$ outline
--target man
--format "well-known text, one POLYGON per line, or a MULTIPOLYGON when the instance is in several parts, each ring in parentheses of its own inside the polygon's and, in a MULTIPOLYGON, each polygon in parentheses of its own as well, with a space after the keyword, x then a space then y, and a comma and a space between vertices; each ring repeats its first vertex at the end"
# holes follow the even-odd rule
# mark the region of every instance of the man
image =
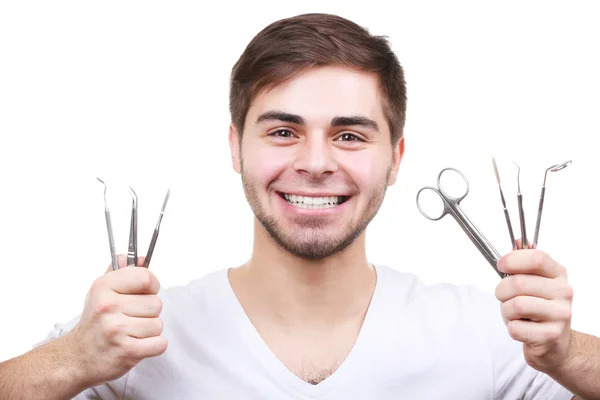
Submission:
POLYGON ((403 71, 384 39, 372 36, 350 21, 331 15, 311 14, 278 21, 264 29, 252 40, 232 70, 230 104, 232 119, 229 135, 233 167, 241 175, 245 194, 255 216, 253 252, 244 266, 212 273, 183 287, 160 288, 157 278, 147 269, 127 267, 122 256, 119 271, 109 270, 92 285, 82 315, 51 333, 46 341, 28 353, 0 365, 0 398, 103 399, 545 399, 600 398, 600 340, 569 329, 572 293, 563 267, 539 250, 516 250, 499 260, 498 268, 513 275, 499 283, 495 297, 470 288, 447 285, 424 286, 416 277, 368 262, 365 250, 365 229, 380 208, 388 185, 394 184, 404 151, 403 129, 407 104, 403 71))

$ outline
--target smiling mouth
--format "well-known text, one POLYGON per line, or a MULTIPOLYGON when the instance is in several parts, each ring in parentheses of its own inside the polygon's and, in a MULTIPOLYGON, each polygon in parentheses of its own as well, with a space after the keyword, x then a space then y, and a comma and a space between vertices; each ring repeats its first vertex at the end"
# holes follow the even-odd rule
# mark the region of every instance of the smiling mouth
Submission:
POLYGON ((310 197, 284 193, 277 193, 288 203, 295 206, 300 208, 313 209, 321 209, 332 208, 338 206, 342 204, 350 198, 350 196, 337 196, 315 197, 310 197))

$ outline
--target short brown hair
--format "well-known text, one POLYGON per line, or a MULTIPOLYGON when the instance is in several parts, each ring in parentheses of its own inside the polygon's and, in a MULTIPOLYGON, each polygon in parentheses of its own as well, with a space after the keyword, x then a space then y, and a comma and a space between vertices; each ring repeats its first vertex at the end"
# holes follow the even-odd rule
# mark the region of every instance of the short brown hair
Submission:
POLYGON ((402 137, 406 116, 406 87, 403 70, 385 36, 373 36, 364 28, 351 21, 335 15, 311 13, 284 19, 272 23, 257 34, 248 45, 234 66, 231 74, 229 104, 232 121, 241 136, 244 129, 244 122, 252 100, 263 90, 272 88, 289 80, 311 67, 329 65, 339 65, 377 74, 384 99, 383 109, 390 129, 393 145, 402 137))

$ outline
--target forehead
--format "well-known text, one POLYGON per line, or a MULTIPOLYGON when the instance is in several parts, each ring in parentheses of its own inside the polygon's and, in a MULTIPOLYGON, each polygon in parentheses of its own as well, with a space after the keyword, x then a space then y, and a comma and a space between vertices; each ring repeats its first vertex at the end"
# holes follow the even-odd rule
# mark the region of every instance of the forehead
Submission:
POLYGON ((261 92, 254 100, 248 112, 249 122, 254 123, 256 116, 268 111, 275 110, 293 113, 301 116, 310 123, 317 123, 321 121, 328 123, 335 116, 360 115, 382 122, 381 127, 385 126, 383 108, 377 75, 335 66, 326 66, 313 68, 286 82, 270 90, 261 92))

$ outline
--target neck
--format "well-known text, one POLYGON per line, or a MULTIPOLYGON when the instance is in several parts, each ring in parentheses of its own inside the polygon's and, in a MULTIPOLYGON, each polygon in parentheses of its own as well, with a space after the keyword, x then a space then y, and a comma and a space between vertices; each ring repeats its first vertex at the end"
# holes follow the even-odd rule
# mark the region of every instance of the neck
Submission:
POLYGON ((365 247, 365 233, 361 234, 353 243, 344 250, 325 259, 312 261, 298 258, 283 250, 262 227, 259 222, 255 222, 255 236, 252 256, 244 266, 233 271, 230 276, 234 289, 241 294, 248 306, 259 308, 262 312, 288 323, 329 323, 363 315, 366 311, 374 289, 376 278, 375 270, 367 261, 365 247))

